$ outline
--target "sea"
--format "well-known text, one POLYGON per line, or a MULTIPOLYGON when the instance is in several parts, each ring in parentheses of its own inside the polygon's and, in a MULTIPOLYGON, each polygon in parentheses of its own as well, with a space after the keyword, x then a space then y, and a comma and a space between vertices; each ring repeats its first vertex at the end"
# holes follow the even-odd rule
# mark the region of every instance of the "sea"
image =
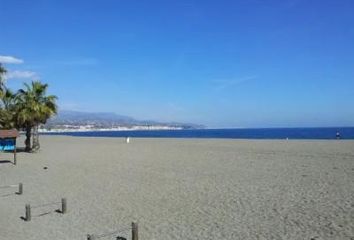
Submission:
POLYGON ((234 139, 344 139, 354 139, 354 127, 329 127, 325 128, 254 128, 232 129, 200 129, 178 130, 145 130, 123 131, 100 131, 76 132, 45 133, 51 135, 64 135, 82 137, 126 137, 149 138, 211 138, 234 139))

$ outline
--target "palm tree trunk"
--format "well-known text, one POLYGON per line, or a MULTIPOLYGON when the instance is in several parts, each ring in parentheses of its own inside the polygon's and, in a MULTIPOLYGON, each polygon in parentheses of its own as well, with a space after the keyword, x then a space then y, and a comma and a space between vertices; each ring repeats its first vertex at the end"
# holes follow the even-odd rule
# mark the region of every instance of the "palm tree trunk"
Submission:
POLYGON ((25 131, 26 129, 26 135, 25 146, 25 150, 26 152, 30 152, 31 150, 31 128, 32 130, 31 126, 26 126, 25 131))
POLYGON ((34 126, 33 133, 33 140, 32 149, 36 151, 39 150, 40 146, 39 141, 39 135, 38 128, 39 130, 39 126, 38 124, 34 126))

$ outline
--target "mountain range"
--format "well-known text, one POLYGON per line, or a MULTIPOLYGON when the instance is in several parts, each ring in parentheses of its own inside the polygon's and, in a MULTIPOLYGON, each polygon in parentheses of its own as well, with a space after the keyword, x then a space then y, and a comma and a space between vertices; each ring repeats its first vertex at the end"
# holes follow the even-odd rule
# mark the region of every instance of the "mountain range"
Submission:
POLYGON ((186 123, 168 122, 162 122, 147 120, 138 120, 131 117, 109 112, 88 112, 72 111, 60 110, 57 115, 52 118, 46 123, 45 128, 62 128, 65 126, 76 126, 91 125, 97 128, 112 128, 116 127, 145 126, 157 126, 176 127, 184 129, 191 129, 204 128, 204 126, 202 125, 186 123))

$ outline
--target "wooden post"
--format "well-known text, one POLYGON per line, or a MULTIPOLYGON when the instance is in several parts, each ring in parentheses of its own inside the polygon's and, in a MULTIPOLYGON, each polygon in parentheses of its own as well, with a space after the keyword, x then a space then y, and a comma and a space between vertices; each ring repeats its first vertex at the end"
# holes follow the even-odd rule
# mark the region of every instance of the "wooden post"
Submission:
POLYGON ((16 149, 16 138, 14 141, 14 165, 17 165, 17 159, 16 152, 17 154, 16 149))
POLYGON ((23 184, 21 183, 19 183, 19 187, 18 194, 21 195, 23 194, 23 184))
POLYGON ((67 203, 66 198, 62 198, 61 201, 62 206, 61 213, 64 214, 67 212, 67 203))
POLYGON ((30 221, 31 219, 31 209, 29 204, 26 204, 25 209, 25 221, 30 221))
POLYGON ((138 223, 136 223, 132 222, 132 240, 138 240, 138 223))
POLYGON ((95 239, 94 235, 87 234, 87 240, 94 240, 95 239))

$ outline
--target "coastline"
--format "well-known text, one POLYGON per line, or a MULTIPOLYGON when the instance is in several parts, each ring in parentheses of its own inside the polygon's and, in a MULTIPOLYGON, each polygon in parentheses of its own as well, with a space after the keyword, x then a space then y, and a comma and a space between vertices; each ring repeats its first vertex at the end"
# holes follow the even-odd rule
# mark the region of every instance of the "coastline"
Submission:
POLYGON ((307 139, 317 139, 340 140, 347 140, 354 139, 354 127, 302 128, 269 128, 247 129, 243 128, 237 129, 216 129, 200 128, 188 129, 172 128, 168 128, 132 129, 93 129, 77 130, 79 129, 70 130, 42 131, 41 134, 50 135, 65 135, 85 137, 125 137, 164 138, 207 138, 230 139, 280 139, 284 140, 307 139), (340 133, 340 137, 338 138, 338 133, 340 133))
POLYGON ((57 133, 76 132, 95 132, 124 131, 137 131, 142 130, 140 131, 147 130, 152 130, 150 131, 159 130, 182 130, 185 128, 181 127, 159 126, 134 126, 132 127, 127 127, 107 128, 81 128, 69 129, 71 128, 65 129, 39 129, 40 134, 41 133, 57 133))

